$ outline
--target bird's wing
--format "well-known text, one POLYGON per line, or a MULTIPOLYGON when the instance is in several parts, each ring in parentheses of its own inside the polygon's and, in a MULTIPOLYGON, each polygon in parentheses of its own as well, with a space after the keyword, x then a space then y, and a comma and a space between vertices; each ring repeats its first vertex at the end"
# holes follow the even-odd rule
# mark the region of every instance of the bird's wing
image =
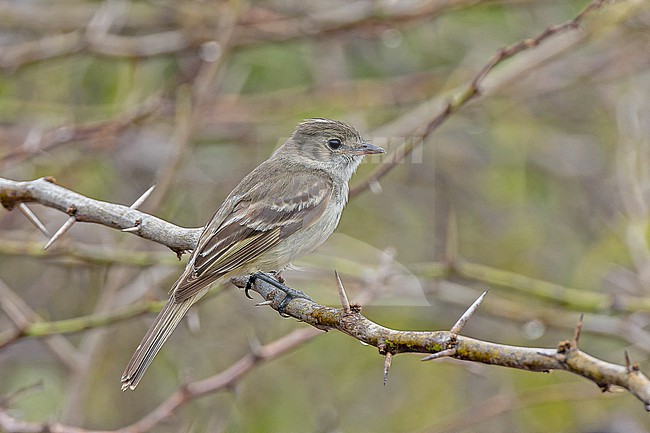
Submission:
MULTIPOLYGON (((288 176, 276 172, 265 183, 259 183, 233 200, 226 200, 223 206, 230 206, 230 211, 220 218, 221 223, 213 224, 215 220, 208 224, 188 265, 171 291, 176 302, 181 302, 197 294, 200 290, 220 277, 255 259, 301 228, 310 226, 316 222, 325 210, 331 198, 333 189, 332 181, 329 176, 318 176, 312 173, 299 172, 288 176)), ((224 214, 222 208, 215 216, 224 214)))

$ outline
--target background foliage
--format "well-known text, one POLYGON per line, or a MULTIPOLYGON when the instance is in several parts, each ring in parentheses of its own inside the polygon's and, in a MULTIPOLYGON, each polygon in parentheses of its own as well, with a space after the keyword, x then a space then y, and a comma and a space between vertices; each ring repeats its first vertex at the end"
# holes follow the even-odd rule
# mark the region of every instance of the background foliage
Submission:
MULTIPOLYGON (((536 35, 577 15, 588 2, 535 0, 488 1, 318 2, 106 1, 4 1, 0 3, 0 170, 3 177, 19 180, 51 175, 68 188, 98 199, 129 204, 155 182, 158 188, 141 209, 180 225, 201 226, 240 179, 281 144, 301 119, 315 116, 342 119, 356 125, 369 140, 394 152, 403 141, 416 140, 441 103, 454 97, 499 48, 536 35)), ((650 293, 648 222, 650 134, 650 6, 644 1, 606 3, 577 30, 560 35, 501 64, 486 81, 483 95, 449 118, 424 144, 366 192, 351 199, 337 232, 320 250, 300 263, 304 271, 287 273, 288 282, 323 303, 337 304, 333 268, 339 270, 352 299, 364 300, 364 313, 377 322, 400 329, 447 329, 478 294, 490 286, 490 294, 463 334, 506 344, 551 347, 571 335, 580 313, 586 312, 582 349, 609 361, 623 363, 624 349, 647 373, 650 334, 647 305, 625 303, 627 295, 646 299, 650 293), (484 265, 480 273, 444 266, 462 259, 471 265, 484 265), (590 303, 596 293, 608 302, 590 303)), ((558 372, 546 375, 450 361, 420 364, 416 356, 396 356, 387 386, 382 384, 383 362, 376 352, 341 334, 329 332, 286 356, 260 365, 233 388, 192 401, 155 431, 375 431, 647 431, 650 422, 638 402, 627 393, 604 394, 585 380, 558 372)), ((239 291, 229 288, 203 301, 169 340, 136 392, 120 393, 119 375, 152 318, 150 314, 77 333, 15 340, 0 349, 0 396, 40 382, 41 386, 11 400, 12 411, 24 420, 49 420, 96 429, 115 429, 141 419, 184 381, 203 378, 223 370, 250 351, 250 341, 269 342, 305 325, 280 318, 269 308, 257 308, 239 291)), ((44 256, 41 252, 44 239, 18 211, 0 213, 0 274, 4 313, 0 311, 0 334, 15 328, 6 311, 11 292, 24 302, 23 313, 52 321, 94 314, 108 315, 138 300, 162 299, 184 265, 163 247, 104 227, 78 224, 44 256)), ((46 208, 32 207, 53 233, 67 216, 46 208)), ((396 157, 391 153, 362 165, 357 181, 396 157)))

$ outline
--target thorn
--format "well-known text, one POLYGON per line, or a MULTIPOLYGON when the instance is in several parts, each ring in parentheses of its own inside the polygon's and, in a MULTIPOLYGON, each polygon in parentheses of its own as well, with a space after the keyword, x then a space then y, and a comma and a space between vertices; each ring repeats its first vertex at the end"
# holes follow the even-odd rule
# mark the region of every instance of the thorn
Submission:
POLYGON ((266 300, 268 301, 259 302, 261 303, 256 303, 255 306, 263 306, 272 305, 273 303, 273 301, 271 300, 266 300))
POLYGON ((131 227, 120 230, 123 232, 137 232, 141 229, 140 228, 139 226, 133 226, 135 227, 131 227))
POLYGON ((50 239, 44 247, 44 250, 47 250, 49 247, 72 227, 76 221, 76 217, 73 215, 68 218, 68 219, 50 239))
POLYGON ((40 230, 47 238, 51 238, 51 235, 47 229, 33 212, 29 208, 25 203, 20 203, 19 208, 26 218, 40 230))
POLYGON ((392 361, 392 356, 393 356, 391 352, 387 352, 385 356, 384 369, 384 375, 383 380, 384 386, 386 385, 388 376, 392 361))
POLYGON ((572 340, 571 347, 577 349, 578 347, 579 339, 583 323, 584 316, 584 312, 583 314, 581 314, 578 322, 575 329, 573 341, 572 340))
POLYGON ((434 353, 426 357, 421 359, 421 361, 428 361, 437 359, 445 357, 449 357, 453 356, 457 353, 457 349, 455 348, 451 348, 435 353, 434 353))
POLYGON ((626 364, 626 369, 628 373, 631 373, 633 371, 628 351, 625 348, 624 352, 626 364))
POLYGON ((343 312, 344 314, 348 314, 351 313, 351 309, 349 301, 338 272, 335 270, 335 274, 337 281, 337 285, 340 298, 343 312))
POLYGON ((137 209, 144 203, 154 190, 157 184, 154 184, 139 197, 130 207, 130 209, 137 209))
POLYGON ((487 294, 489 289, 482 293, 476 301, 469 307, 452 327, 450 330, 451 334, 458 335, 462 329, 470 318, 472 316, 483 301, 487 294))

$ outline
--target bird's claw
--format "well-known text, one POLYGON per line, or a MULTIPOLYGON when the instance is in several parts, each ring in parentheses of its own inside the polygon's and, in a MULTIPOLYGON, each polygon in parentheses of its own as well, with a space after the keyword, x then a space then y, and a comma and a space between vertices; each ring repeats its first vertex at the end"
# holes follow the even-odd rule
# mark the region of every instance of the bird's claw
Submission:
POLYGON ((294 299, 301 298, 313 301, 310 297, 303 292, 291 288, 283 284, 284 280, 277 272, 272 276, 266 274, 258 271, 257 273, 251 274, 246 285, 245 290, 246 296, 252 299, 249 292, 257 279, 259 279, 267 283, 284 292, 285 296, 276 309, 282 317, 288 317, 285 310, 289 303, 294 299), (279 278, 282 281, 278 281, 279 278))

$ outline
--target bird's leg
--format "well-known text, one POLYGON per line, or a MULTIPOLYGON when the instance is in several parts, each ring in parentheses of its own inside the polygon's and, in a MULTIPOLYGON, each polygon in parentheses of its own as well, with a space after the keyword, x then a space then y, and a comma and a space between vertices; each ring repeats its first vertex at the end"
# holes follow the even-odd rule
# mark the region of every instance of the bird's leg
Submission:
POLYGON ((261 272, 256 272, 258 273, 251 274, 245 288, 245 292, 248 297, 251 298, 249 294, 250 289, 257 279, 259 279, 284 292, 285 296, 276 309, 281 315, 285 315, 284 311, 287 305, 294 299, 301 298, 313 301, 310 297, 303 292, 291 288, 283 284, 284 280, 280 275, 280 272, 272 272, 271 275, 261 272))

